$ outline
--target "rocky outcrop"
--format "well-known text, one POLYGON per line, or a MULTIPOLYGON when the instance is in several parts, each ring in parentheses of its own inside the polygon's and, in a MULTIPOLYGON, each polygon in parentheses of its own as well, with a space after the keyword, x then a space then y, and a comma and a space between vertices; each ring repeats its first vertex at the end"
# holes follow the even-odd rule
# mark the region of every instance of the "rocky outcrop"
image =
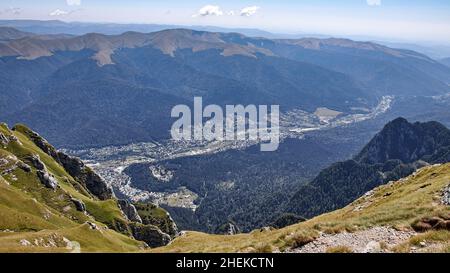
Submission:
MULTIPOLYGON (((106 183, 103 179, 83 163, 80 159, 70 156, 58 151, 37 133, 22 125, 17 125, 13 127, 13 131, 18 131, 24 134, 30 138, 30 140, 44 152, 50 156, 56 161, 76 180, 95 196, 102 200, 110 199, 114 197, 113 191, 106 183)), ((33 164, 39 164, 39 161, 35 159, 33 164)), ((34 166, 38 169, 40 168, 34 166)))
POLYGON ((164 246, 170 243, 171 239, 170 235, 163 232, 157 227, 152 225, 145 225, 137 223, 132 223, 130 226, 133 236, 136 240, 143 241, 151 247, 157 247, 164 246))
POLYGON ((58 183, 56 179, 49 173, 45 170, 44 171, 40 170, 38 170, 37 173, 37 175, 40 180, 45 186, 54 190, 58 187, 58 183))
POLYGON ((230 222, 227 223, 217 228, 215 232, 216 234, 231 235, 235 235, 240 233, 240 229, 239 228, 235 223, 230 221, 230 222))
POLYGON ((9 139, 2 133, 0 133, 0 144, 4 146, 7 146, 9 143, 9 139))
POLYGON ((446 205, 450 206, 450 185, 445 188, 444 187, 443 193, 442 202, 445 206, 446 205))
POLYGON ((174 221, 168 212, 162 208, 154 204, 150 203, 140 203, 142 202, 134 204, 135 208, 136 206, 137 211, 141 218, 143 224, 156 226, 163 232, 170 235, 172 238, 178 235, 178 228, 174 221))
POLYGON ((38 147, 44 152, 52 157, 56 160, 58 161, 57 158, 57 150, 51 145, 42 137, 37 133, 35 132, 23 125, 18 124, 11 129, 14 131, 18 131, 24 134, 30 138, 37 147, 38 147))
POLYGON ((38 170, 44 171, 45 169, 45 165, 41 160, 39 156, 40 155, 34 154, 36 155, 32 155, 28 157, 27 158, 27 159, 32 165, 34 167, 38 170))
POLYGON ((22 145, 22 144, 18 138, 12 134, 8 135, 6 135, 2 133, 0 133, 0 144, 3 146, 7 146, 12 142, 16 142, 20 145, 22 145))
POLYGON ((70 175, 80 183, 86 187, 91 193, 97 197, 102 200, 110 199, 114 197, 113 191, 112 190, 101 177, 88 167, 79 159, 75 157, 72 157, 61 152, 57 152, 57 157, 59 162, 70 175))
POLYGON ((118 200, 118 204, 121 210, 128 220, 133 222, 142 223, 142 220, 137 211, 136 207, 127 200, 118 200))
POLYGON ((73 198, 71 198, 71 200, 74 204, 77 210, 81 212, 86 212, 86 207, 83 201, 73 198))
POLYGON ((93 230, 99 230, 98 226, 94 223, 88 221, 88 222, 85 223, 93 230))
POLYGON ((29 173, 30 172, 32 171, 31 167, 27 164, 21 161, 18 161, 17 164, 18 167, 25 172, 29 173))

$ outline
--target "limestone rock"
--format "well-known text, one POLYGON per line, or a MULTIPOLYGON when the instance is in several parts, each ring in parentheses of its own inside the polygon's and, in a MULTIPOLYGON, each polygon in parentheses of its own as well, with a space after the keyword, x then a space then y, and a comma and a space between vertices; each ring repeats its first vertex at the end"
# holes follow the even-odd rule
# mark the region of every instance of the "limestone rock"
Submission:
POLYGON ((45 165, 41 160, 39 156, 40 155, 34 154, 36 155, 32 155, 28 157, 27 156, 27 160, 38 170, 44 171, 46 167, 45 166, 45 165))
POLYGON ((149 245, 151 247, 157 247, 164 246, 170 243, 171 239, 170 235, 167 234, 163 232, 158 228, 156 226, 150 225, 145 225, 137 223, 133 223, 130 225, 132 232, 133 236, 136 240, 143 241, 149 245))
POLYGON ((86 222, 90 227, 91 229, 95 230, 99 230, 98 226, 94 223, 90 222, 86 222))
POLYGON ((18 167, 22 170, 28 173, 32 171, 31 167, 27 164, 21 161, 18 161, 17 164, 18 167))
POLYGON ((53 190, 57 188, 58 184, 58 183, 54 177, 49 173, 46 171, 37 170, 37 175, 41 182, 47 187, 53 189, 53 190))
POLYGON ((113 191, 112 190, 101 177, 84 164, 81 160, 75 157, 72 157, 61 152, 57 153, 58 160, 67 172, 73 177, 80 183, 86 187, 91 193, 97 197, 102 200, 110 199, 114 197, 113 191))
POLYGON ((443 194, 442 202, 445 206, 446 205, 450 206, 450 185, 445 188, 444 187, 443 194))
POLYGON ((121 210, 127 218, 129 220, 133 222, 143 223, 142 222, 142 220, 137 211, 136 207, 127 200, 118 200, 118 203, 121 210))
POLYGON ((363 253, 380 253, 382 252, 382 248, 380 243, 375 241, 370 241, 365 247, 363 251, 363 253))
POLYGON ((94 172, 81 161, 80 159, 70 156, 58 151, 37 133, 22 125, 15 125, 12 130, 20 132, 28 136, 33 142, 37 146, 44 152, 50 156, 56 161, 75 179, 94 195, 102 200, 110 199, 115 197, 112 190, 101 177, 94 172))
POLYGON ((24 239, 20 240, 19 244, 23 246, 31 246, 32 245, 28 240, 24 239))
POLYGON ((83 201, 73 198, 71 198, 71 200, 74 204, 77 210, 81 212, 86 212, 86 207, 83 201))
POLYGON ((2 133, 0 133, 0 144, 4 145, 2 146, 7 146, 9 144, 10 140, 2 133))

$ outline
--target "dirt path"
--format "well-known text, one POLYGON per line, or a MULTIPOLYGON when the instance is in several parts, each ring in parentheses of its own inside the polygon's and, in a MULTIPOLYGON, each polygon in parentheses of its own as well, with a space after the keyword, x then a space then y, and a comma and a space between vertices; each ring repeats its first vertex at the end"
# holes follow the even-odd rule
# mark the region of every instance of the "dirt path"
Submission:
POLYGON ((296 249, 292 249, 286 252, 295 253, 325 253, 329 248, 342 247, 346 247, 357 253, 372 253, 389 252, 388 249, 407 240, 416 234, 414 231, 399 231, 392 228, 384 227, 375 227, 370 229, 362 231, 358 231, 353 233, 326 234, 322 233, 316 240, 301 247, 296 249))

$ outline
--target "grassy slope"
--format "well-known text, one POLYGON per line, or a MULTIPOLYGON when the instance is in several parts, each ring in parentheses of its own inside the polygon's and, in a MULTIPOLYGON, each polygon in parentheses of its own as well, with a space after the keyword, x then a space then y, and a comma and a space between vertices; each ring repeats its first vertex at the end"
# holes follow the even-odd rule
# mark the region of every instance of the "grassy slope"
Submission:
MULTIPOLYGON (((195 232, 189 232, 185 235, 176 239, 170 246, 150 250, 154 252, 234 252, 254 250, 269 251, 277 248, 281 250, 290 244, 288 238, 293 234, 299 234, 303 236, 313 235, 320 231, 332 233, 365 229, 375 226, 390 226, 401 229, 409 229, 411 224, 416 220, 426 216, 431 216, 445 214, 450 214, 450 207, 440 204, 442 189, 450 183, 450 163, 446 165, 426 167, 405 179, 382 186, 374 190, 372 195, 361 198, 344 208, 330 213, 319 216, 305 222, 278 230, 268 231, 254 231, 249 234, 242 234, 233 236, 211 235, 195 232), (358 206, 363 209, 357 210, 358 206)), ((425 238, 431 241, 441 241, 444 245, 443 251, 450 251, 450 233, 446 231, 432 231, 413 238, 397 251, 408 251, 410 246, 416 244, 425 238)))
POLYGON ((17 167, 12 173, 0 176, 0 230, 9 230, 14 232, 0 232, 0 252, 28 251, 27 252, 69 251, 63 242, 54 247, 50 248, 23 246, 19 244, 20 240, 26 239, 32 242, 36 239, 45 239, 51 235, 60 241, 64 237, 70 240, 79 242, 81 246, 81 251, 99 252, 112 252, 135 251, 140 249, 142 243, 131 239, 126 236, 106 228, 106 226, 118 221, 125 221, 117 205, 115 200, 100 201, 96 199, 67 173, 56 161, 42 151, 22 133, 10 130, 4 125, 0 125, 0 132, 7 136, 13 135, 18 138, 20 142, 11 142, 5 147, 0 147, 0 158, 9 158, 10 164, 1 167, 0 172, 8 168, 19 159, 28 164, 26 157, 32 154, 38 154, 50 173, 58 180, 60 187, 54 191, 44 187, 37 178, 35 169, 28 173, 17 167), (77 211, 72 201, 70 200, 71 196, 81 200, 85 203, 90 216, 77 211), (92 222, 100 226, 99 230, 90 229, 86 221, 92 222))

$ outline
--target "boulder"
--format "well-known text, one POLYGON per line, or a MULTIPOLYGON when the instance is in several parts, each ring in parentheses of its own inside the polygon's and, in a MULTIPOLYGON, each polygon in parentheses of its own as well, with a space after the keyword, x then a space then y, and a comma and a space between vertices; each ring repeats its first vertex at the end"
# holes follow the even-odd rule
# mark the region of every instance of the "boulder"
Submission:
POLYGON ((37 170, 37 175, 41 182, 47 187, 53 189, 53 190, 57 188, 58 184, 57 180, 49 173, 46 171, 37 170))
POLYGON ((19 242, 20 245, 23 246, 31 246, 32 245, 29 241, 25 239, 21 239, 19 242))
POLYGON ((91 229, 95 230, 99 230, 98 226, 94 223, 90 222, 86 222, 89 226, 91 229))
POLYGON ((363 251, 363 253, 380 253, 382 252, 382 248, 380 243, 375 241, 370 241, 365 247, 363 251))

